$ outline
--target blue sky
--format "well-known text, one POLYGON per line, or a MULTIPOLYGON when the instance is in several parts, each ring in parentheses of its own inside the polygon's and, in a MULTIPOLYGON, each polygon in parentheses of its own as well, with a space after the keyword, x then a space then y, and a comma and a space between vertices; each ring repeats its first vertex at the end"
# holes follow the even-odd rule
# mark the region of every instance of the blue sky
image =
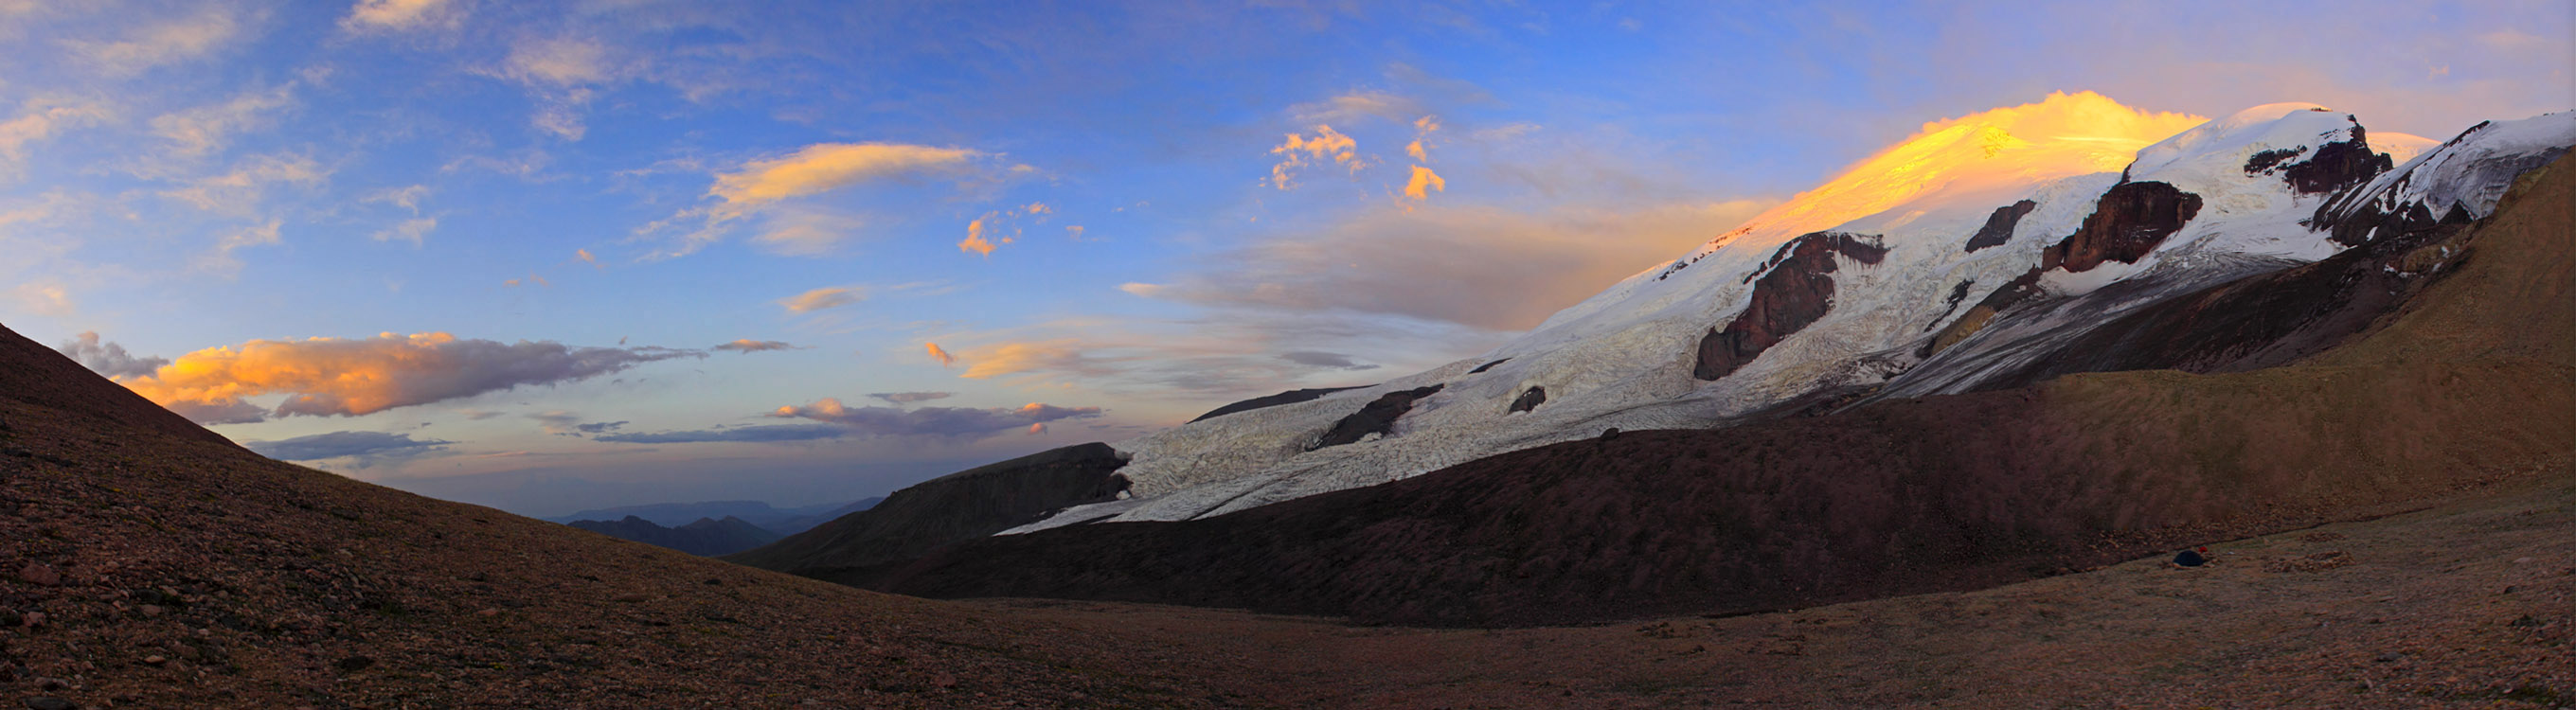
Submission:
POLYGON ((1935 120, 2087 89, 2142 109, 2222 116, 2254 104, 2309 100, 2357 113, 2369 128, 2445 138, 2475 122, 2576 106, 2569 3, 1910 3, 1805 5, 1682 3, 773 3, 389 1, 0 3, 0 323, 43 342, 73 344, 92 366, 250 442, 365 480, 537 514, 614 504, 728 498, 803 504, 875 495, 948 470, 1058 445, 1130 437, 1239 398, 1296 387, 1360 384, 1474 355, 1610 283, 1699 243, 1935 120))

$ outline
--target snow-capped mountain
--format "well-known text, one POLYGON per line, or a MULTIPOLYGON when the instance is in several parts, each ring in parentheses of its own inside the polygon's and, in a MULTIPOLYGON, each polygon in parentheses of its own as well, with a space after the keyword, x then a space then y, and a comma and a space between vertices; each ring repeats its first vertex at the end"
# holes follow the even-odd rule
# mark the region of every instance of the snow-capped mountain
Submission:
POLYGON ((1953 393, 1993 386, 2068 347, 2094 326, 2127 312, 2246 276, 2315 261, 2392 234, 2486 216, 2513 178, 2576 145, 2576 111, 2480 125, 2446 143, 2365 129, 2357 117, 2312 104, 2268 104, 2213 121, 2135 111, 2086 92, 1926 125, 1919 134, 1675 260, 1643 270, 1486 355, 1365 388, 1217 416, 1114 445, 1132 458, 1121 470, 1132 498, 1073 508, 1012 533, 1096 520, 1184 520, 1399 479, 1493 455, 1625 429, 1703 428, 1792 409, 1833 407, 1884 397, 1953 393))

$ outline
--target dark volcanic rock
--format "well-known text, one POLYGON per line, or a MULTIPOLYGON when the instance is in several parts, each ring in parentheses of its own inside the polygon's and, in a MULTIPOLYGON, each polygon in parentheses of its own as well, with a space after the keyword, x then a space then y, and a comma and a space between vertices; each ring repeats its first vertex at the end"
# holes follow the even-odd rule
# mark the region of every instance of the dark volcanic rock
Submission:
POLYGON ((2302 154, 2306 151, 2305 145, 2293 148, 2264 150, 2253 154, 2243 168, 2244 174, 2250 177, 2270 171, 2285 162, 2302 154))
POLYGON ((1409 411, 1416 402, 1440 391, 1444 385, 1436 384, 1424 387, 1387 393, 1366 405, 1360 410, 1337 421, 1334 426, 1327 430, 1309 450, 1358 442, 1369 434, 1385 435, 1392 433, 1395 421, 1409 411))
POLYGON ((1509 361, 1512 358, 1503 358, 1480 365, 1475 368, 1470 370, 1468 374, 1476 374, 1485 372, 1494 367, 1509 361))
POLYGON ((1366 386, 1349 387, 1297 389, 1266 396, 1239 401, 1225 405, 1190 420, 1194 422, 1234 413, 1313 400, 1331 393, 1361 388, 1366 386))
POLYGON ((1523 412, 1533 410, 1547 400, 1547 394, 1542 386, 1533 386, 1512 401, 1509 412, 1523 412))
POLYGON ((2122 183, 2103 193, 2093 213, 2086 218, 2077 231, 2042 253, 2041 271, 2061 267, 2070 272, 2088 271, 2109 260, 2133 264, 2196 216, 2203 203, 2197 194, 2184 192, 2167 183, 2148 181, 2122 183))
POLYGON ((568 524, 574 527, 619 538, 703 556, 719 556, 751 549, 782 539, 780 535, 730 515, 720 520, 706 518, 675 528, 665 527, 636 516, 630 515, 616 521, 580 520, 568 524))
POLYGON ((2386 154, 2373 152, 2368 146, 2364 129, 2356 124, 2350 130, 2350 140, 2323 144, 2308 160, 2288 165, 2282 171, 2285 181, 2302 194, 2323 194, 2336 192, 2363 184, 2393 167, 2392 158, 2386 154))
POLYGON ((1736 371, 1772 346, 1824 316, 1833 305, 1835 286, 1832 276, 1838 269, 1838 256, 1873 265, 1882 260, 1887 250, 1875 237, 1837 232, 1817 232, 1803 235, 1782 246, 1764 266, 1745 310, 1722 328, 1711 328, 1698 345, 1694 376, 1702 380, 1716 380, 1736 371))
POLYGON ((1997 208, 1987 221, 1965 244, 1964 251, 1971 252, 2004 244, 2009 241, 2019 220, 2035 209, 2036 203, 2029 200, 2021 200, 2012 205, 1997 208))
POLYGON ((1066 507, 1114 500, 1128 485, 1116 472, 1127 460, 1107 444, 1095 442, 1059 448, 944 476, 897 491, 872 508, 847 515, 772 544, 725 557, 736 563, 812 577, 845 579, 879 565, 915 558, 956 542, 978 538, 1041 519, 1066 507))

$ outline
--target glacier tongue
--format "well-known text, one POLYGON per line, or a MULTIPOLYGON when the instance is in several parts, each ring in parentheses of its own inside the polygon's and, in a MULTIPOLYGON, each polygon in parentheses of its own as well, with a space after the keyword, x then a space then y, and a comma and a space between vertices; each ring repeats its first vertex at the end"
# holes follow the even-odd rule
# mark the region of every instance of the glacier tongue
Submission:
POLYGON ((1095 520, 1182 520, 1395 480, 1508 451, 1597 436, 1606 429, 1703 428, 1821 393, 1878 387, 1877 397, 1966 391, 2060 347, 2113 314, 2243 276, 2321 259, 2344 247, 2332 227, 2338 215, 2380 219, 2418 205, 2456 202, 2482 216, 2513 175, 2576 142, 2576 112, 2485 125, 2438 147, 2412 136, 2366 132, 2353 117, 2310 104, 2269 104, 2216 121, 2135 111, 2087 92, 1926 125, 1919 134, 1672 262, 1655 265, 1562 312, 1493 352, 1367 388, 1201 420, 1115 445, 1134 459, 1122 470, 1138 499, 1072 510, 1011 533, 1095 520), (1884 246, 1874 261, 1839 253, 1814 276, 1830 279, 1823 311, 1713 382, 1693 377, 1702 338, 1746 314, 1766 268, 1791 268, 1783 249, 1827 229, 1884 246), (2093 214, 2106 190, 2130 182, 2160 182, 2198 200, 2187 221, 2136 256, 2118 254, 2080 271, 2042 265, 2093 214), (1441 389, 1410 404, 1388 434, 1341 445, 1317 447, 1320 434, 1386 394, 1436 385, 1441 389), (2021 200, 2031 201, 1999 244, 1967 242, 2021 200), (1527 412, 1510 408, 1533 388, 1545 388, 1545 401, 1527 412))

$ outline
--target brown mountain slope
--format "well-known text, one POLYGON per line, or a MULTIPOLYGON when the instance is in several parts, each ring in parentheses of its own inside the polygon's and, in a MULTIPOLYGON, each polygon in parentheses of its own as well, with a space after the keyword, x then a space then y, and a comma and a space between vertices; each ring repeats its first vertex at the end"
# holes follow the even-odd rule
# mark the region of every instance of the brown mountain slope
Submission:
MULTIPOLYGON (((1991 584, 2140 555, 2187 541, 2220 539, 2305 525, 2379 505, 2435 497, 2576 450, 2576 363, 2564 346, 2576 309, 2567 205, 2576 199, 2576 172, 2566 162, 2531 175, 2494 217, 2450 239, 2389 257, 2440 276, 2323 355, 2286 367, 2205 376, 2165 370, 2070 375, 2018 390, 1883 403, 1825 417, 1771 421, 1712 431, 1639 432, 1506 454, 1383 486, 1350 490, 1199 521, 1085 526, 970 542, 889 575, 836 580, 932 596, 1038 596, 1233 606, 1401 623, 1522 624, 1625 618, 1665 612, 1758 609, 1991 584)), ((2313 269, 2310 278, 2337 279, 2341 271, 2313 269)))
POLYGON ((51 698, 91 707, 788 707, 811 701, 822 707, 1203 706, 1230 703, 1127 659, 1152 652, 1110 636, 1000 619, 955 605, 869 593, 695 557, 473 506, 437 501, 261 458, 174 418, 31 341, 0 332, 0 529, 0 703, 51 698))

